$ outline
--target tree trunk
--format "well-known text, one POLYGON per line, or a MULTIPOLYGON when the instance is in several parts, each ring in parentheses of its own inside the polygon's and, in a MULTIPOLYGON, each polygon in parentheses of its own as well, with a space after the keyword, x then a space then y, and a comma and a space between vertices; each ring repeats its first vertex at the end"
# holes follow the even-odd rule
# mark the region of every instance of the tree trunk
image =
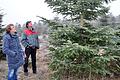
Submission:
POLYGON ((84 19, 82 14, 81 13, 80 22, 80 27, 83 27, 84 23, 84 19))

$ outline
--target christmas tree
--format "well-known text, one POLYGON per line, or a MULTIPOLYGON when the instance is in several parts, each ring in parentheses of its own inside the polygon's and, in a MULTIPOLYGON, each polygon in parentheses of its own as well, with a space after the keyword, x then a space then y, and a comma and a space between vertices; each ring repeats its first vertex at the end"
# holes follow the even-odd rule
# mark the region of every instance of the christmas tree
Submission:
POLYGON ((1 13, 0 14, 0 59, 4 59, 4 55, 2 53, 2 37, 4 29, 1 27, 3 26, 2 23, 2 19, 4 15, 1 13))

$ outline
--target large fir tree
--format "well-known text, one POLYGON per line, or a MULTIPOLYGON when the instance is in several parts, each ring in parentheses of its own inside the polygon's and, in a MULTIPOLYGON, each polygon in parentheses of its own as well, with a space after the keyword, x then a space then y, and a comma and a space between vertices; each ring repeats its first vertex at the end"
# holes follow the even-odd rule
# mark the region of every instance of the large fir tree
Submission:
POLYGON ((115 73, 118 73, 120 70, 119 65, 120 67, 119 60, 119 47, 116 42, 118 41, 118 36, 115 35, 116 32, 117 31, 109 27, 98 27, 94 28, 89 25, 86 25, 90 27, 88 27, 87 28, 83 21, 88 21, 96 19, 99 16, 107 13, 109 9, 103 6, 104 1, 102 0, 46 0, 46 1, 48 4, 53 10, 53 11, 61 14, 66 16, 70 16, 71 20, 80 20, 81 23, 80 23, 82 27, 77 27, 76 25, 72 24, 71 25, 65 24, 67 25, 57 22, 55 22, 41 18, 44 19, 47 23, 48 21, 50 28, 51 26, 49 38, 51 55, 51 61, 50 66, 53 71, 54 71, 54 75, 53 80, 62 80, 62 76, 67 77, 68 80, 71 76, 74 77, 73 79, 77 80, 76 77, 79 78, 89 78, 89 80, 94 80, 94 78, 96 75, 102 77, 100 76, 104 77, 107 75, 111 75, 115 73))

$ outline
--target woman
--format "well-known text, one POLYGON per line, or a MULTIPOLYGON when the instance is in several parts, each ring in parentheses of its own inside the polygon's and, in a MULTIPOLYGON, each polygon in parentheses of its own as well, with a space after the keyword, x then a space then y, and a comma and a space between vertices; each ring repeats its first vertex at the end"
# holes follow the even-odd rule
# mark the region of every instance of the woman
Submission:
POLYGON ((9 24, 8 26, 7 24, 6 31, 6 32, 4 36, 3 37, 3 53, 7 55, 6 56, 8 63, 8 80, 17 80, 17 74, 18 68, 24 64, 23 55, 23 51, 20 44, 19 39, 16 33, 16 30, 13 24, 9 24))

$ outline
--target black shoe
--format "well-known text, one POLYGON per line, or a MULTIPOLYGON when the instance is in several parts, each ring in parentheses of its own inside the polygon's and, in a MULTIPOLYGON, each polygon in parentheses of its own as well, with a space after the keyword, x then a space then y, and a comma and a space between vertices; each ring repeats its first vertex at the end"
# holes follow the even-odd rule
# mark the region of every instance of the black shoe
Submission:
POLYGON ((37 72, 35 71, 33 71, 33 74, 37 74, 37 72))
POLYGON ((28 76, 28 72, 24 72, 24 75, 27 76, 28 76))

